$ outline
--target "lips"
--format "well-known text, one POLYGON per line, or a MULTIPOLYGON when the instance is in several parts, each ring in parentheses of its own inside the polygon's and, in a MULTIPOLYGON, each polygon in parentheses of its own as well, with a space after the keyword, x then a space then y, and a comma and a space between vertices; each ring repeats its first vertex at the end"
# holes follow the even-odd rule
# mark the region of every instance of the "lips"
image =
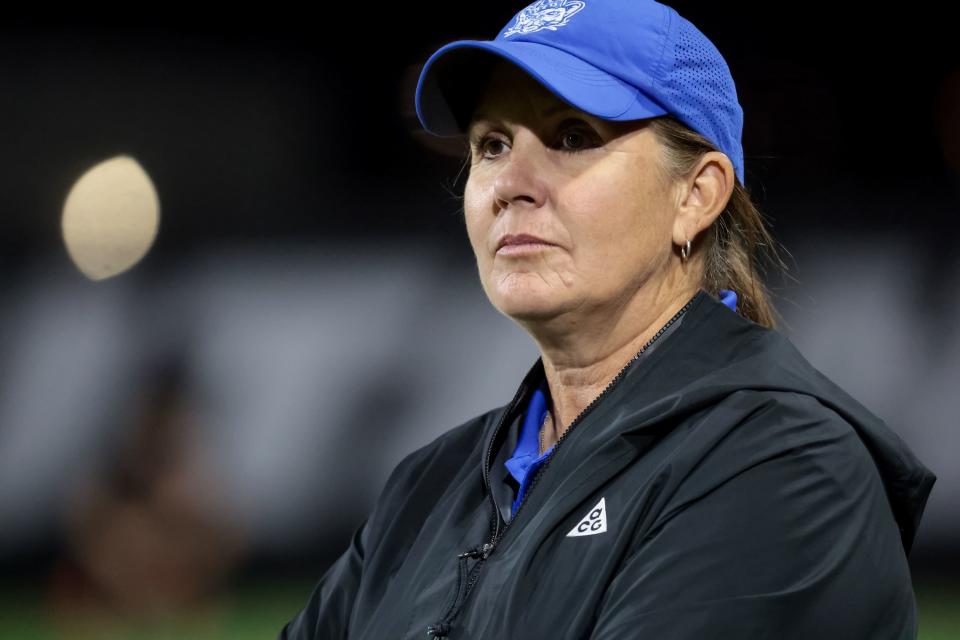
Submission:
POLYGON ((498 243, 497 247, 497 251, 506 246, 528 244, 541 244, 552 245, 555 244, 539 237, 528 234, 507 234, 502 237, 498 243))

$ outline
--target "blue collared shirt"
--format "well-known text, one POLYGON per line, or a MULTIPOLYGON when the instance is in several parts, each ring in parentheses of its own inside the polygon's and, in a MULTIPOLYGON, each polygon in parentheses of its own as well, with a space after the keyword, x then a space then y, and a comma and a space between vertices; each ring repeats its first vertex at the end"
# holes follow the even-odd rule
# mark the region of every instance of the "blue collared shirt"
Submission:
MULTIPOLYGON (((512 457, 505 461, 505 466, 519 485, 512 507, 512 513, 515 513, 527 490, 531 479, 542 463, 548 458, 554 447, 552 445, 544 454, 539 455, 539 436, 548 410, 547 395, 548 391, 547 382, 545 381, 532 394, 523 420, 519 437, 512 457)), ((736 312, 737 294, 731 290, 720 290, 720 301, 732 310, 736 312)))

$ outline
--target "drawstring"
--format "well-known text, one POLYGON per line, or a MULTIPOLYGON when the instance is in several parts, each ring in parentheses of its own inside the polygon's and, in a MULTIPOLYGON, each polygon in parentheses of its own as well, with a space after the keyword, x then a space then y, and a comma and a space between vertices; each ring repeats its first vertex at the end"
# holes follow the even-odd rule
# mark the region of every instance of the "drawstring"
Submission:
POLYGON ((478 558, 484 561, 493 549, 493 545, 489 543, 485 543, 482 545, 474 548, 457 556, 459 561, 458 565, 457 588, 453 600, 439 622, 432 624, 427 627, 427 635, 433 638, 442 638, 447 637, 450 631, 450 624, 446 621, 451 619, 456 612, 455 609, 460 602, 463 589, 465 566, 468 558, 478 558))

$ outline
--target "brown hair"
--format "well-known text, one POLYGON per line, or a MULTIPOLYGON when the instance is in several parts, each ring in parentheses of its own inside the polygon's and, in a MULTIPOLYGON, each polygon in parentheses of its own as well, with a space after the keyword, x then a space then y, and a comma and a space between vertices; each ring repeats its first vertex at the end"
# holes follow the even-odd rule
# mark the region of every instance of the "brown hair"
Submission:
MULTIPOLYGON (((778 275, 786 275, 788 269, 779 256, 774 239, 768 230, 763 216, 753 202, 749 193, 737 178, 727 205, 711 226, 694 241, 703 244, 704 258, 704 272, 701 287, 717 298, 721 289, 734 290, 737 295, 737 311, 743 316, 758 324, 773 329, 780 325, 781 319, 772 303, 770 294, 764 282, 765 265, 769 264, 778 275)), ((664 170, 668 179, 680 179, 691 172, 704 153, 718 150, 708 140, 670 115, 652 118, 649 125, 664 147, 664 170)))

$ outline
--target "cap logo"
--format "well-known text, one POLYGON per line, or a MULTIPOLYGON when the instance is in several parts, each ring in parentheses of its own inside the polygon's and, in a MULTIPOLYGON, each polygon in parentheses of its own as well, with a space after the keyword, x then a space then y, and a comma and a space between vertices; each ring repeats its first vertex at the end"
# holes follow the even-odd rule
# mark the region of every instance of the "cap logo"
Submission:
POLYGON ((515 22, 502 34, 504 38, 517 34, 527 34, 546 29, 555 31, 560 27, 565 26, 573 15, 577 13, 587 5, 581 0, 539 0, 521 11, 516 17, 515 22))

